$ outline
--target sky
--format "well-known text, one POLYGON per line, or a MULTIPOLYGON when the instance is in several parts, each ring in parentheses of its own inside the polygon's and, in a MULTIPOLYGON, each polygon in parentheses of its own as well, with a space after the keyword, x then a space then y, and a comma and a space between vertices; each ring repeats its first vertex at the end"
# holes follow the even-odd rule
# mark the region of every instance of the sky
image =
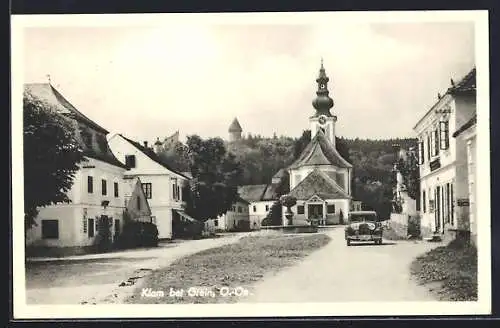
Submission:
POLYGON ((300 136, 303 130, 309 128, 308 118, 315 112, 311 102, 315 98, 316 80, 322 57, 329 80, 328 88, 335 104, 331 112, 337 116, 337 135, 352 138, 371 138, 414 137, 412 128, 436 101, 438 92, 444 93, 450 85, 450 77, 457 81, 475 66, 474 25, 466 22, 428 23, 356 23, 350 24, 282 24, 266 25, 244 24, 190 24, 159 26, 32 27, 24 29, 24 83, 47 82, 49 73, 52 85, 83 113, 113 134, 120 133, 139 141, 162 139, 179 130, 182 140, 186 135, 197 134, 203 137, 227 137, 230 122, 237 116, 245 134, 300 136))

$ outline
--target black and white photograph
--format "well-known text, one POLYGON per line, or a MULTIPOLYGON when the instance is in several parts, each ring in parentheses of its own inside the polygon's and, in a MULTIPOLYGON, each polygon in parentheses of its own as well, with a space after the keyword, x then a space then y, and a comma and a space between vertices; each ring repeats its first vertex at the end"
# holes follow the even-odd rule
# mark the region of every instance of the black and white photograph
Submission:
POLYGON ((14 318, 19 318, 329 316, 491 314, 488 11, 355 12, 83 15, 12 15, 12 149, 14 318))

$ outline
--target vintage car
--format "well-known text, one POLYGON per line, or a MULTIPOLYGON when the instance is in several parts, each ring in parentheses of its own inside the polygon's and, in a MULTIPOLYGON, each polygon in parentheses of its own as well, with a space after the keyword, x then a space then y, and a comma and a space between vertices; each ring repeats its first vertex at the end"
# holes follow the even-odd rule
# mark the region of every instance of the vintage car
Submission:
POLYGON ((349 213, 348 218, 348 224, 345 228, 345 239, 348 247, 353 241, 358 242, 373 242, 378 245, 382 244, 382 235, 383 227, 375 211, 354 211, 349 213))

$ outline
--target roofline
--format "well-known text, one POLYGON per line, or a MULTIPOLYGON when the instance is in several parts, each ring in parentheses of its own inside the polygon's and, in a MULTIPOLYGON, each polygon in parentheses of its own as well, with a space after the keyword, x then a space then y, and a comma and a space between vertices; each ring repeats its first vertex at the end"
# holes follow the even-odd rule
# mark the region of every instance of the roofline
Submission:
POLYGON ((474 115, 474 116, 465 123, 458 129, 454 132, 452 136, 455 138, 457 137, 470 128, 476 125, 477 123, 477 114, 474 115))
MULTIPOLYGON (((83 117, 85 122, 90 124, 91 125, 95 128, 108 135, 109 131, 104 128, 91 119, 81 112, 65 97, 55 88, 51 85, 53 84, 48 83, 51 89, 66 101, 73 107, 72 109, 74 110, 83 117)), ((78 117, 74 118, 78 120, 78 117)), ((62 103, 61 105, 65 107, 62 103)))
MULTIPOLYGON (((162 163, 157 161, 152 158, 140 148, 135 145, 134 143, 136 143, 140 145, 138 142, 128 138, 123 135, 124 134, 118 133, 118 135, 128 142, 138 150, 149 158, 156 163, 162 166, 162 167, 176 175, 177 175, 188 180, 190 180, 192 179, 166 166, 162 163)), ((112 139, 114 137, 113 135, 112 139)))
POLYGON ((447 97, 447 98, 454 97, 447 91, 438 101, 434 103, 431 107, 417 122, 413 128, 413 130, 417 130, 416 129, 432 111, 441 103, 442 103, 444 98, 447 97))
POLYGON ((455 95, 462 93, 467 93, 471 91, 460 91, 458 85, 465 81, 467 79, 471 77, 472 77, 472 73, 475 72, 476 68, 475 65, 466 75, 462 77, 462 79, 458 82, 456 87, 452 87, 448 88, 443 96, 427 111, 415 125, 413 128, 414 131, 417 127, 428 115, 441 101, 441 100, 447 96, 453 97, 455 95))

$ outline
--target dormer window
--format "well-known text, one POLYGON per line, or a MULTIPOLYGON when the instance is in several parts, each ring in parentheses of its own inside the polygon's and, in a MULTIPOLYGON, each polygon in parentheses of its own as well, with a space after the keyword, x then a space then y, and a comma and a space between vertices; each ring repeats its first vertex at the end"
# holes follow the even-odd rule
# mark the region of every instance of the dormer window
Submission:
POLYGON ((135 168, 136 166, 136 162, 135 155, 126 155, 125 158, 125 165, 129 168, 135 168))

